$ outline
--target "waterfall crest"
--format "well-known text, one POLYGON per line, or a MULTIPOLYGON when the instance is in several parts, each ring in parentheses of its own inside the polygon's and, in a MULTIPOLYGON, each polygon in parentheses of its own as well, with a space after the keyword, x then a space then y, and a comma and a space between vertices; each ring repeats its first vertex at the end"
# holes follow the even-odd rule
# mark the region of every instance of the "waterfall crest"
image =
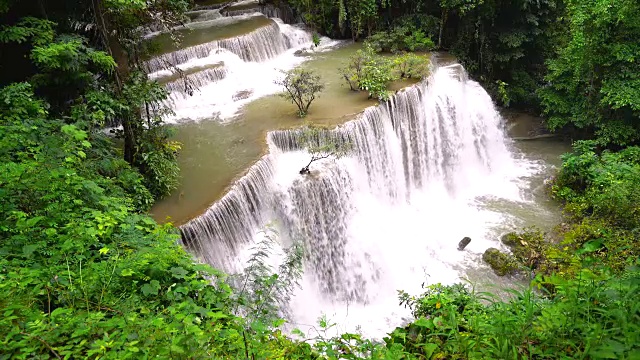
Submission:
POLYGON ((271 157, 267 155, 260 160, 248 170, 247 174, 233 184, 225 196, 214 204, 202 215, 180 227, 183 246, 206 262, 224 268, 239 246, 246 244, 254 236, 256 229, 263 225, 263 210, 271 195, 266 191, 273 176, 273 165, 271 157))
POLYGON ((291 31, 288 27, 283 33, 283 25, 273 19, 270 24, 243 35, 225 39, 216 40, 206 43, 185 48, 152 58, 144 64, 150 73, 169 69, 187 62, 193 59, 199 59, 207 57, 219 49, 224 49, 240 57, 243 61, 252 62, 262 62, 273 58, 291 48, 310 41, 310 35, 304 32, 291 31))
POLYGON ((175 94, 179 94, 184 97, 193 91, 193 87, 198 88, 213 82, 219 81, 223 79, 227 76, 228 70, 223 67, 217 67, 215 68, 207 69, 186 75, 183 78, 168 82, 165 85, 165 89, 174 97, 175 94))

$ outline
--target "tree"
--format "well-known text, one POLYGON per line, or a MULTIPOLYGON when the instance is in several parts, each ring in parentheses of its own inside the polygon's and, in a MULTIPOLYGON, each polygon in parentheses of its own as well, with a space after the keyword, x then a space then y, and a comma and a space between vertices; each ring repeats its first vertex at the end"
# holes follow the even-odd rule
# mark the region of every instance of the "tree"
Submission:
POLYGON ((640 47, 637 42, 640 37, 640 3, 632 0, 586 2, 581 0, 571 0, 566 2, 569 21, 568 40, 560 44, 557 55, 548 62, 549 71, 546 77, 549 85, 539 91, 545 111, 548 116, 547 125, 553 130, 572 128, 583 132, 582 136, 595 136, 600 145, 627 145, 640 142, 640 47))
POLYGON ((93 136, 93 132, 106 126, 122 126, 115 134, 123 140, 123 158, 130 164, 138 168, 145 178, 145 182, 157 198, 167 195, 177 184, 176 144, 169 141, 169 133, 160 118, 170 110, 163 103, 167 95, 163 87, 147 78, 141 66, 141 60, 147 50, 141 40, 145 30, 152 26, 168 29, 181 22, 190 4, 185 0, 122 1, 98 0, 83 2, 66 0, 54 2, 37 1, 9 2, 0 8, 0 43, 5 51, 0 54, 0 85, 28 80, 36 95, 47 103, 52 114, 87 131, 93 136))
POLYGON ((352 144, 344 139, 335 137, 334 133, 327 129, 308 125, 301 129, 301 146, 309 152, 311 156, 310 160, 299 172, 301 175, 310 174, 310 170, 309 168, 312 163, 323 159, 332 158, 339 158, 348 154, 352 149, 352 144))
POLYGON ((393 64, 387 59, 376 54, 372 45, 366 42, 364 47, 356 52, 349 60, 346 66, 339 70, 352 91, 359 90, 366 90, 369 94, 369 98, 375 98, 382 101, 389 99, 389 93, 387 90, 387 86, 390 81, 394 79, 393 72, 393 64))
POLYGON ((299 68, 283 72, 285 78, 275 81, 276 84, 284 87, 285 91, 280 96, 294 103, 298 108, 298 113, 300 117, 306 116, 311 103, 315 100, 318 95, 324 88, 324 84, 321 83, 320 77, 311 71, 299 68))

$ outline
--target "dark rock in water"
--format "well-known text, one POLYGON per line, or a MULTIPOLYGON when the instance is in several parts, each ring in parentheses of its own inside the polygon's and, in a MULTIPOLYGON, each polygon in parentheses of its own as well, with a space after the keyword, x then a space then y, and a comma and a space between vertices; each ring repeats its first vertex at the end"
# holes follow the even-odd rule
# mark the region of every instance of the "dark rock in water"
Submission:
POLYGON ((482 257, 484 262, 488 263, 495 273, 499 276, 503 276, 514 273, 518 268, 517 262, 515 260, 511 255, 503 253, 495 248, 488 248, 484 253, 482 257))
POLYGON ((461 251, 465 249, 467 245, 471 242, 471 238, 467 237, 465 237, 459 242, 458 246, 458 250, 461 251))

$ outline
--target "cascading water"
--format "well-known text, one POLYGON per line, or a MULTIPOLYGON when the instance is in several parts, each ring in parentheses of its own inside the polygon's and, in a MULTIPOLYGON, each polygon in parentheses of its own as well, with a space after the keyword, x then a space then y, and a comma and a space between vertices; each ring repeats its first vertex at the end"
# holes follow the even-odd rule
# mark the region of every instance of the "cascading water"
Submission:
POLYGON ((425 81, 397 94, 388 102, 368 109, 357 119, 321 136, 352 143, 355 151, 347 157, 314 163, 311 176, 299 175, 298 170, 308 162, 309 156, 300 146, 300 133, 294 130, 269 133, 270 154, 260 161, 217 203, 203 215, 182 226, 183 242, 195 255, 211 264, 231 271, 238 268, 237 254, 254 242, 256 232, 268 221, 275 221, 279 226, 283 243, 301 239, 306 244, 305 273, 301 288, 292 302, 292 323, 300 327, 314 324, 319 315, 326 313, 343 326, 340 330, 353 330, 359 325, 367 335, 379 336, 401 321, 406 312, 398 307, 396 289, 417 293, 421 283, 452 282, 475 271, 479 264, 480 254, 490 246, 499 247, 498 237, 501 226, 510 221, 505 215, 488 210, 485 205, 495 199, 527 203, 521 193, 523 177, 539 170, 536 164, 514 157, 503 132, 502 121, 489 96, 479 84, 468 79, 462 66, 454 65, 439 68, 425 81), (466 235, 474 239, 464 252, 456 251, 457 242, 466 235))
POLYGON ((227 69, 221 67, 221 68, 216 67, 216 68, 207 69, 184 76, 180 79, 168 82, 165 85, 165 89, 171 94, 172 100, 184 99, 187 95, 191 95, 199 88, 208 84, 219 81, 225 78, 227 74, 227 69))
POLYGON ((295 38, 281 32, 279 24, 274 21, 269 25, 260 28, 247 34, 231 38, 212 41, 208 43, 193 46, 189 47, 153 58, 146 62, 147 69, 152 73, 157 71, 169 69, 174 66, 186 63, 190 60, 208 57, 216 50, 223 49, 228 51, 238 56, 244 61, 261 62, 275 57, 290 48, 305 42, 306 39, 295 38))
MULTIPOLYGON (((224 24, 230 21, 250 23, 254 21, 267 24, 242 35, 229 38, 219 39, 188 47, 152 58, 145 63, 152 79, 172 79, 165 85, 170 94, 170 102, 175 114, 164 118, 165 122, 176 122, 186 119, 190 121, 215 118, 222 120, 233 118, 242 106, 260 97, 278 92, 281 88, 273 81, 282 76, 280 71, 289 69, 303 62, 306 58, 293 55, 296 50, 311 46, 311 34, 302 28, 286 24, 279 19, 268 19, 256 12, 233 19, 226 18, 204 21, 205 25, 198 23, 187 24, 193 28, 212 27, 211 23, 224 24), (176 79, 175 67, 188 74, 182 78, 176 79), (189 72, 194 69, 199 71, 189 72)), ((195 11, 194 19, 210 17, 219 10, 195 11)), ((315 51, 321 51, 337 43, 324 37, 322 46, 315 51)))

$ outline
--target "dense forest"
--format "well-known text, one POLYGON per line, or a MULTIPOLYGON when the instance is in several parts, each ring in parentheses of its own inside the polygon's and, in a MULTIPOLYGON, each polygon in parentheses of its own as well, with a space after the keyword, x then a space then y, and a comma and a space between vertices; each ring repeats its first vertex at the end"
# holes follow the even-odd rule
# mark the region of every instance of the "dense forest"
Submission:
MULTIPOLYGON (((299 275, 302 249, 290 248, 289 261, 278 272, 265 266, 258 250, 240 280, 198 263, 177 244, 180 234, 171 224, 159 225, 146 214, 153 203, 175 189, 180 178, 175 154, 181 149, 160 117, 171 110, 162 105, 167 93, 158 83, 148 79, 142 62, 151 50, 141 38, 149 29, 171 29, 185 20, 185 12, 194 6, 189 0, 0 0, 0 332, 0 359, 88 358, 271 359, 640 359, 640 262, 640 2, 631 0, 275 0, 275 6, 289 8, 317 33, 366 42, 379 52, 449 51, 491 92, 499 105, 545 115, 547 127, 575 142, 573 152, 562 156, 563 165, 548 186, 549 194, 564 206, 565 214, 555 232, 546 234, 529 228, 501 239, 513 252, 494 256, 502 274, 532 273, 531 286, 505 302, 490 294, 476 293, 464 285, 429 285, 421 296, 400 293, 399 304, 410 307, 416 320, 402 328, 391 329, 382 343, 364 339, 355 334, 299 340, 284 335, 279 304, 287 301, 299 275)), ((318 326, 327 329, 334 325, 322 318, 318 326)))

